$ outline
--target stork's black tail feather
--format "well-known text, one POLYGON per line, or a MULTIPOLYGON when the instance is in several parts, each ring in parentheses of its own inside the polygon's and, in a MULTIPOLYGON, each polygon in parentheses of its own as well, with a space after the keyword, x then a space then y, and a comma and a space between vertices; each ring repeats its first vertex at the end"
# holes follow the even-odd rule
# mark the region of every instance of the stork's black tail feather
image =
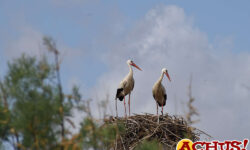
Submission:
POLYGON ((123 91, 123 88, 118 88, 117 91, 116 96, 116 100, 117 98, 121 101, 123 101, 124 97, 121 92, 123 91))
POLYGON ((124 97, 125 96, 122 96, 118 97, 120 101, 123 101, 124 97))

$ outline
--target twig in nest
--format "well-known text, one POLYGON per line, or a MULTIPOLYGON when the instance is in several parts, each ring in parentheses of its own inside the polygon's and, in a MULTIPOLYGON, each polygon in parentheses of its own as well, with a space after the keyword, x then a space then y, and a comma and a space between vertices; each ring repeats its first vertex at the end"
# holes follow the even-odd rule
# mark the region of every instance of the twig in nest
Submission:
POLYGON ((178 141, 184 138, 188 138, 193 141, 199 140, 200 134, 204 134, 199 130, 188 125, 186 121, 181 117, 174 116, 170 116, 166 114, 160 117, 159 122, 157 122, 158 118, 157 116, 150 114, 146 114, 140 115, 136 114, 127 118, 116 118, 106 119, 105 122, 107 124, 114 124, 118 122, 123 123, 125 128, 125 132, 120 135, 119 139, 116 140, 117 148, 118 150, 129 149, 133 150, 140 143, 145 140, 156 140, 160 143, 165 147, 169 149, 173 149, 176 145, 178 141))

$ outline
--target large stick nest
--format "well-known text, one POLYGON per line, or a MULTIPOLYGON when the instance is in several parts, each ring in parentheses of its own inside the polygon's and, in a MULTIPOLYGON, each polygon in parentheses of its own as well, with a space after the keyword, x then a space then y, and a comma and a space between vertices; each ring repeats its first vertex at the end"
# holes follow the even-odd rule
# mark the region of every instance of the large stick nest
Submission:
POLYGON ((193 141, 198 141, 201 131, 190 126, 187 123, 182 117, 170 116, 167 114, 159 117, 159 123, 157 115, 148 114, 140 115, 136 114, 127 118, 111 118, 105 121, 106 124, 115 124, 119 122, 124 124, 125 128, 125 132, 117 137, 115 145, 116 149, 126 150, 129 149, 133 149, 144 140, 149 140, 147 141, 156 140, 163 145, 162 146, 168 149, 175 149, 177 142, 182 139, 187 138, 193 141))

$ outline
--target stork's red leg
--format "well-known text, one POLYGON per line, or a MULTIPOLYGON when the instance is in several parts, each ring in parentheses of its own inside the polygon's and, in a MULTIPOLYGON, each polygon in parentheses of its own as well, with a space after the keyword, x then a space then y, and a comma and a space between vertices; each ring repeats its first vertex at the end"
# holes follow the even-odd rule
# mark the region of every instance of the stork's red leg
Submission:
POLYGON ((127 117, 126 111, 126 107, 125 96, 124 97, 124 103, 125 113, 125 117, 127 117))
POLYGON ((128 102, 129 108, 129 117, 130 115, 130 92, 129 94, 129 98, 128 102))

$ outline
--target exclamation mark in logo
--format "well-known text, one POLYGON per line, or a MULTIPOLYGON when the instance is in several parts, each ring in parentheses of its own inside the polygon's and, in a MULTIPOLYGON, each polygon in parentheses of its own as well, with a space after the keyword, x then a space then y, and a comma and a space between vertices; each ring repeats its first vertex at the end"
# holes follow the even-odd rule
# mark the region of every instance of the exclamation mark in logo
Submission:
POLYGON ((248 150, 246 148, 248 144, 248 141, 250 140, 246 139, 244 141, 244 148, 241 150, 248 150))

